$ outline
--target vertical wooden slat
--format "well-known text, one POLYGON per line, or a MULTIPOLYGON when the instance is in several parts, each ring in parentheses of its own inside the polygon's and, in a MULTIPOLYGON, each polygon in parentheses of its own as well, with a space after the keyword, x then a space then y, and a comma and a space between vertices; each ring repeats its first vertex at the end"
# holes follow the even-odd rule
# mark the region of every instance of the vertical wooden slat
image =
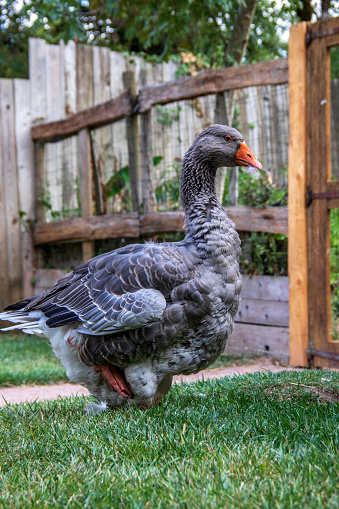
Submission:
MULTIPOLYGON (((46 117, 46 41, 33 38, 29 40, 29 68, 30 90, 30 103, 32 124, 45 121, 46 117)), ((40 199, 40 194, 42 193, 45 181, 45 145, 42 143, 35 143, 34 154, 35 173, 36 179, 35 185, 36 207, 36 220, 42 222, 46 220, 46 210, 40 199)))
MULTIPOLYGON (((62 92, 60 118, 64 118, 73 114, 77 110, 76 99, 76 45, 73 41, 69 41, 67 45, 60 41, 61 77, 61 88, 62 92)), ((64 210, 71 210, 76 209, 77 205, 76 181, 77 179, 77 141, 75 137, 72 137, 63 141, 62 162, 62 201, 64 210)))
POLYGON ((288 206, 288 269, 289 273, 290 345, 290 364, 300 366, 308 366, 307 352, 308 342, 308 287, 307 234, 306 199, 306 51, 306 23, 301 23, 290 28, 289 51, 289 118, 290 126, 288 191, 289 195, 288 206))
MULTIPOLYGON (((138 211, 139 207, 141 192, 140 188, 141 186, 141 163, 140 158, 138 120, 136 115, 133 115, 126 119, 126 125, 128 146, 129 162, 129 172, 131 185, 132 203, 132 207, 133 211, 138 211)), ((131 93, 131 99, 133 103, 136 101, 137 95, 136 80, 134 71, 125 71, 123 74, 123 78, 125 89, 129 89, 131 93)))
MULTIPOLYGON (((312 108, 308 109, 308 183, 314 193, 326 192, 329 169, 329 154, 330 142, 329 121, 330 93, 328 83, 330 75, 329 56, 325 38, 316 38, 312 40, 307 49, 308 69, 308 83, 307 104, 312 104, 312 108)), ((326 200, 313 200, 309 207, 308 215, 309 231, 309 298, 310 320, 310 345, 317 350, 325 350, 331 336, 329 287, 330 216, 326 200)), ((328 359, 315 357, 313 361, 316 366, 330 367, 332 362, 328 359)), ((323 23, 319 22, 316 30, 321 30, 323 23)))
MULTIPOLYGON (((154 180, 153 171, 153 156, 152 147, 151 124, 151 111, 149 111, 141 115, 141 119, 140 126, 141 130, 140 135, 141 159, 142 167, 142 195, 143 213, 154 212, 156 211, 156 201, 154 188, 153 184, 154 180)), ((148 74, 146 69, 141 69, 140 74, 141 87, 147 85, 147 76, 148 74)))
POLYGON ((15 110, 15 139, 17 155, 18 173, 19 201, 19 205, 22 218, 21 221, 21 249, 23 297, 29 297, 34 295, 34 288, 32 283, 34 276, 34 249, 32 238, 31 225, 35 218, 35 187, 34 148, 31 136, 31 115, 30 104, 27 99, 30 95, 30 80, 15 79, 14 84, 15 110))
MULTIPOLYGON (((106 213, 103 194, 104 187, 104 183, 108 181, 111 175, 110 169, 110 152, 111 148, 110 137, 110 127, 106 126, 96 130, 94 136, 92 136, 93 156, 93 165, 95 189, 96 214, 102 214, 106 213)), ((110 78, 110 49, 97 47, 93 49, 93 62, 94 104, 99 104, 111 99, 110 78)))
MULTIPOLYGON (((92 158, 92 154, 90 138, 90 134, 88 129, 79 130, 78 138, 80 171, 80 186, 81 208, 82 216, 89 216, 93 215, 92 183, 93 181, 92 158)), ((83 244, 83 260, 86 261, 94 256, 94 242, 86 241, 83 244)))
POLYGON ((46 53, 45 55, 46 47, 46 41, 39 39, 29 39, 29 77, 31 84, 31 93, 30 97, 32 116, 32 123, 36 123, 45 121, 46 107, 46 53))
MULTIPOLYGON (((6 247, 7 245, 6 216, 6 206, 5 175, 4 175, 6 166, 3 155, 4 153, 2 136, 0 136, 0 245, 2 246, 0 258, 0 309, 2 310, 5 306, 9 304, 9 292, 8 269, 8 251, 6 247)), ((0 80, 0 125, 2 130, 2 92, 2 80, 0 80)))
MULTIPOLYGON (((45 50, 46 54, 46 118, 47 121, 59 120, 63 115, 63 102, 61 66, 60 52, 61 50, 60 46, 54 45, 47 45, 45 50)), ((46 177, 45 185, 50 195, 52 210, 62 213, 62 168, 63 150, 61 142, 53 144, 47 144, 45 149, 46 153, 46 177)))
POLYGON ((93 48, 89 46, 81 45, 77 45, 76 63, 77 69, 77 111, 79 111, 93 105, 94 96, 93 89, 93 48))
POLYGON ((22 295, 21 277, 22 279, 21 261, 20 222, 19 213, 19 204, 18 181, 15 136, 14 102, 13 89, 13 80, 7 79, 1 79, 1 126, 2 156, 3 182, 3 193, 6 231, 6 242, 1 247, 2 250, 7 250, 7 265, 9 289, 8 296, 10 302, 14 302, 20 299, 22 295))

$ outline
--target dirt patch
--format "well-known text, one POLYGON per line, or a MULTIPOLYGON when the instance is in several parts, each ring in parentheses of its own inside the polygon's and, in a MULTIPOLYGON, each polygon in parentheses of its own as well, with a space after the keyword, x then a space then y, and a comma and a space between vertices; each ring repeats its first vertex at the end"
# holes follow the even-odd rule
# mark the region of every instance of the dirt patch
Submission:
POLYGON ((303 395, 307 392, 311 394, 313 401, 322 404, 328 403, 335 404, 339 402, 339 395, 329 390, 314 386, 305 385, 300 383, 291 383, 287 383, 275 384, 268 387, 264 390, 264 393, 278 401, 295 401, 299 399, 303 395))
MULTIPOLYGON (((62 383, 58 384, 39 386, 32 385, 30 386, 26 385, 8 388, 0 388, 0 406, 17 403, 39 401, 53 399, 60 397, 65 397, 85 395, 89 395, 89 391, 80 385, 69 383, 62 383)), ((181 375, 174 377, 174 383, 189 382, 218 378, 222 378, 226 376, 234 376, 263 371, 268 371, 276 372, 285 370, 292 371, 296 368, 280 366, 277 361, 264 357, 262 358, 249 360, 248 364, 243 365, 229 366, 222 368, 211 369, 202 371, 197 374, 185 376, 181 375)))

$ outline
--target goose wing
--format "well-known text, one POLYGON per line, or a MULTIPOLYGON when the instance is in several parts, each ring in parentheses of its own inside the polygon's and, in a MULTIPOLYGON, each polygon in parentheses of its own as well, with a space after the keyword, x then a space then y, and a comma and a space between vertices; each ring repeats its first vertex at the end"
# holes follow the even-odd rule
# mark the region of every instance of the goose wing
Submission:
POLYGON ((178 285, 190 279, 198 261, 198 256, 194 247, 183 243, 133 245, 99 256, 81 265, 56 283, 50 290, 33 299, 24 307, 24 311, 41 310, 48 318, 46 324, 50 327, 57 327, 66 324, 80 322, 78 331, 98 335, 137 328, 160 319, 166 307, 166 301, 170 301, 172 290, 178 285))

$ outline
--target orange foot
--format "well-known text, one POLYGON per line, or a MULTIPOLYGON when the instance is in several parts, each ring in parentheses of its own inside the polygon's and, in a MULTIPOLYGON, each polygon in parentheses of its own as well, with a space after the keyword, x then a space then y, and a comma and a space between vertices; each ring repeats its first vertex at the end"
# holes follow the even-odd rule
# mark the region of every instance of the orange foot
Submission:
POLYGON ((123 398, 128 399, 132 399, 133 397, 132 393, 122 371, 118 368, 112 365, 107 364, 103 366, 96 366, 95 369, 101 373, 108 383, 112 389, 119 393, 123 398))

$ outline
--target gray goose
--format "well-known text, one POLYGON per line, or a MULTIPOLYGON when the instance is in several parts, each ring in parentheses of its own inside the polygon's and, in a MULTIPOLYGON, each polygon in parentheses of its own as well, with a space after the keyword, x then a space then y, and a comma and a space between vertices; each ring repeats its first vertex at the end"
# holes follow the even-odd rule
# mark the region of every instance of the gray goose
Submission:
POLYGON ((17 324, 4 330, 17 329, 48 338, 55 354, 65 367, 69 379, 86 387, 99 403, 88 405, 88 412, 98 412, 126 404, 135 404, 142 408, 147 408, 160 401, 170 388, 173 375, 196 373, 212 364, 223 351, 231 333, 239 304, 242 282, 238 264, 241 242, 233 224, 218 201, 215 191, 215 175, 218 167, 246 166, 261 170, 262 166, 247 147, 240 132, 228 126, 214 124, 198 135, 184 157, 181 175, 181 200, 185 215, 186 237, 180 242, 133 244, 98 256, 82 264, 41 295, 23 300, 6 308, 0 318, 17 324))

